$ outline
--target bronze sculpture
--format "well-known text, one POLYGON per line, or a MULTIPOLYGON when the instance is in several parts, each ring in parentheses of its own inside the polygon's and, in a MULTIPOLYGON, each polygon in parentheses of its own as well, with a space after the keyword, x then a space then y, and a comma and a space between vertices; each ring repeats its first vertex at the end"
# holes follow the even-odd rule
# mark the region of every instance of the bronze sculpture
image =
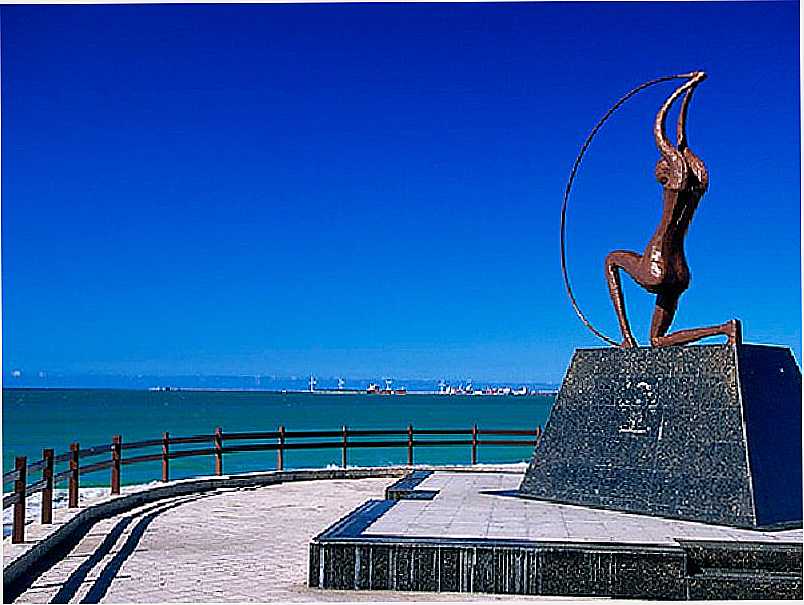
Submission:
POLYGON ((660 78, 646 83, 628 93, 600 120, 587 139, 576 161, 565 192, 561 229, 562 268, 566 285, 572 304, 582 321, 597 335, 611 344, 625 348, 638 346, 628 322, 619 271, 624 271, 646 290, 658 295, 650 329, 650 341, 653 346, 667 346, 688 344, 709 336, 726 335, 730 344, 741 342, 741 323, 735 319, 720 325, 681 330, 667 334, 675 314, 681 294, 689 287, 690 275, 684 252, 684 239, 696 208, 708 185, 708 174, 704 163, 689 147, 686 132, 687 113, 694 89, 707 77, 703 71, 660 78), (663 189, 663 211, 659 225, 642 254, 624 250, 615 250, 607 255, 605 261, 605 273, 610 294, 618 320, 623 339, 619 344, 594 328, 584 316, 577 305, 568 280, 565 255, 565 223, 566 207, 570 188, 580 162, 594 135, 613 112, 629 98, 646 87, 678 77, 687 80, 673 92, 662 105, 656 117, 653 130, 655 141, 661 156, 656 165, 655 174, 663 189), (683 95, 677 125, 677 139, 675 147, 668 139, 665 126, 668 110, 683 95))

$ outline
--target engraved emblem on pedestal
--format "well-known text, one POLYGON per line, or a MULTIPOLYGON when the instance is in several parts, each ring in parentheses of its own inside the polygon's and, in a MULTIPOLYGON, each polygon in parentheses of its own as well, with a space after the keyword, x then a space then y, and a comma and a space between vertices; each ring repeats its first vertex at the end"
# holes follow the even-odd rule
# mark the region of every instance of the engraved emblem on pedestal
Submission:
POLYGON ((621 433, 628 433, 636 435, 648 435, 650 431, 649 419, 651 415, 650 412, 655 410, 657 406, 655 393, 649 383, 642 381, 634 383, 628 381, 626 385, 626 395, 618 406, 623 414, 624 421, 617 430, 621 433))

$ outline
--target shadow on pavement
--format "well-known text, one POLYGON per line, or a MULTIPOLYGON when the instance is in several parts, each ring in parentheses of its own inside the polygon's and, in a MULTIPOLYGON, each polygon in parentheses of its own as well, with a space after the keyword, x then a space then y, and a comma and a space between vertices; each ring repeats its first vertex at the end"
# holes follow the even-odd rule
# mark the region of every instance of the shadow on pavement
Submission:
MULTIPOLYGON (((159 515, 171 509, 196 500, 214 495, 215 492, 200 494, 196 494, 166 503, 158 503, 121 518, 111 529, 89 557, 75 569, 65 581, 47 586, 61 586, 49 602, 54 603, 68 603, 76 594, 91 572, 105 557, 111 553, 114 546, 133 522, 137 522, 123 545, 101 572, 81 602, 86 603, 97 603, 106 593, 117 572, 125 561, 134 551, 150 523, 159 515)), ((34 568, 13 584, 4 587, 4 603, 11 603, 26 593, 46 571, 52 568, 67 557, 87 536, 97 523, 92 522, 87 524, 72 537, 54 551, 41 559, 34 568)))

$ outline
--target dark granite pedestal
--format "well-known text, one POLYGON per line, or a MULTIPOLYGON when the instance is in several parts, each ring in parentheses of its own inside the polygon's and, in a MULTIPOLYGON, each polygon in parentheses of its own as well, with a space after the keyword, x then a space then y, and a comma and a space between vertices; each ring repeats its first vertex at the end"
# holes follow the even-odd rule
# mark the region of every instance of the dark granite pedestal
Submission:
POLYGON ((389 487, 384 500, 370 500, 313 539, 309 552, 308 585, 324 589, 454 592, 558 596, 584 596, 676 600, 729 599, 802 599, 802 536, 801 529, 767 530, 745 529, 556 503, 516 496, 516 488, 522 480, 522 473, 436 471, 417 472, 389 487))
POLYGON ((681 347, 624 349, 615 348, 579 350, 575 353, 557 399, 519 491, 522 496, 560 502, 748 528, 802 524, 801 373, 788 348, 753 345, 706 345, 681 347))

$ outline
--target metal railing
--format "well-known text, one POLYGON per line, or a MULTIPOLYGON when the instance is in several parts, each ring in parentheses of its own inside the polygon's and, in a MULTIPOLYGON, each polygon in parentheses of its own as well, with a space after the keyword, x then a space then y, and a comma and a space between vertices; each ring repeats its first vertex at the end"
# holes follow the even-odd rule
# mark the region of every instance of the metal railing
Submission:
POLYGON ((78 508, 80 476, 110 468, 110 490, 112 495, 120 494, 122 466, 157 461, 162 463, 161 481, 168 482, 170 475, 170 461, 180 458, 202 456, 213 456, 215 475, 223 475, 223 454, 268 451, 277 451, 276 470, 283 470, 287 451, 318 449, 341 449, 341 467, 347 467, 349 450, 365 448, 407 448, 407 465, 413 466, 415 447, 469 446, 471 450, 471 464, 477 464, 478 446, 535 446, 542 431, 540 426, 533 429, 480 429, 475 425, 468 429, 416 429, 410 424, 406 429, 350 429, 345 426, 335 431, 288 431, 281 425, 277 431, 224 433, 220 426, 212 434, 175 437, 164 431, 161 439, 124 443, 120 435, 115 435, 110 443, 82 449, 77 441, 72 443, 68 452, 55 456, 53 448, 44 449, 42 459, 28 465, 26 456, 16 457, 14 470, 3 474, 3 484, 14 482, 14 492, 3 498, 3 509, 14 506, 12 543, 24 543, 26 497, 41 491, 40 520, 42 524, 52 524, 53 490, 55 485, 68 481, 68 508, 78 508), (161 446, 161 453, 124 456, 122 452, 161 446), (109 459, 82 465, 82 460, 106 455, 109 459), (174 449, 170 446, 183 446, 210 443, 211 447, 174 449), (484 436, 532 437, 528 439, 483 439, 484 436), (55 463, 66 463, 68 469, 54 473, 55 463), (39 480, 28 484, 28 479, 38 472, 42 472, 39 480), (460 437, 449 439, 433 439, 432 437, 460 437), (311 439, 330 439, 326 441, 308 441, 311 439), (241 443, 254 440, 259 443, 241 443), (382 437, 378 440, 364 439, 382 437))

